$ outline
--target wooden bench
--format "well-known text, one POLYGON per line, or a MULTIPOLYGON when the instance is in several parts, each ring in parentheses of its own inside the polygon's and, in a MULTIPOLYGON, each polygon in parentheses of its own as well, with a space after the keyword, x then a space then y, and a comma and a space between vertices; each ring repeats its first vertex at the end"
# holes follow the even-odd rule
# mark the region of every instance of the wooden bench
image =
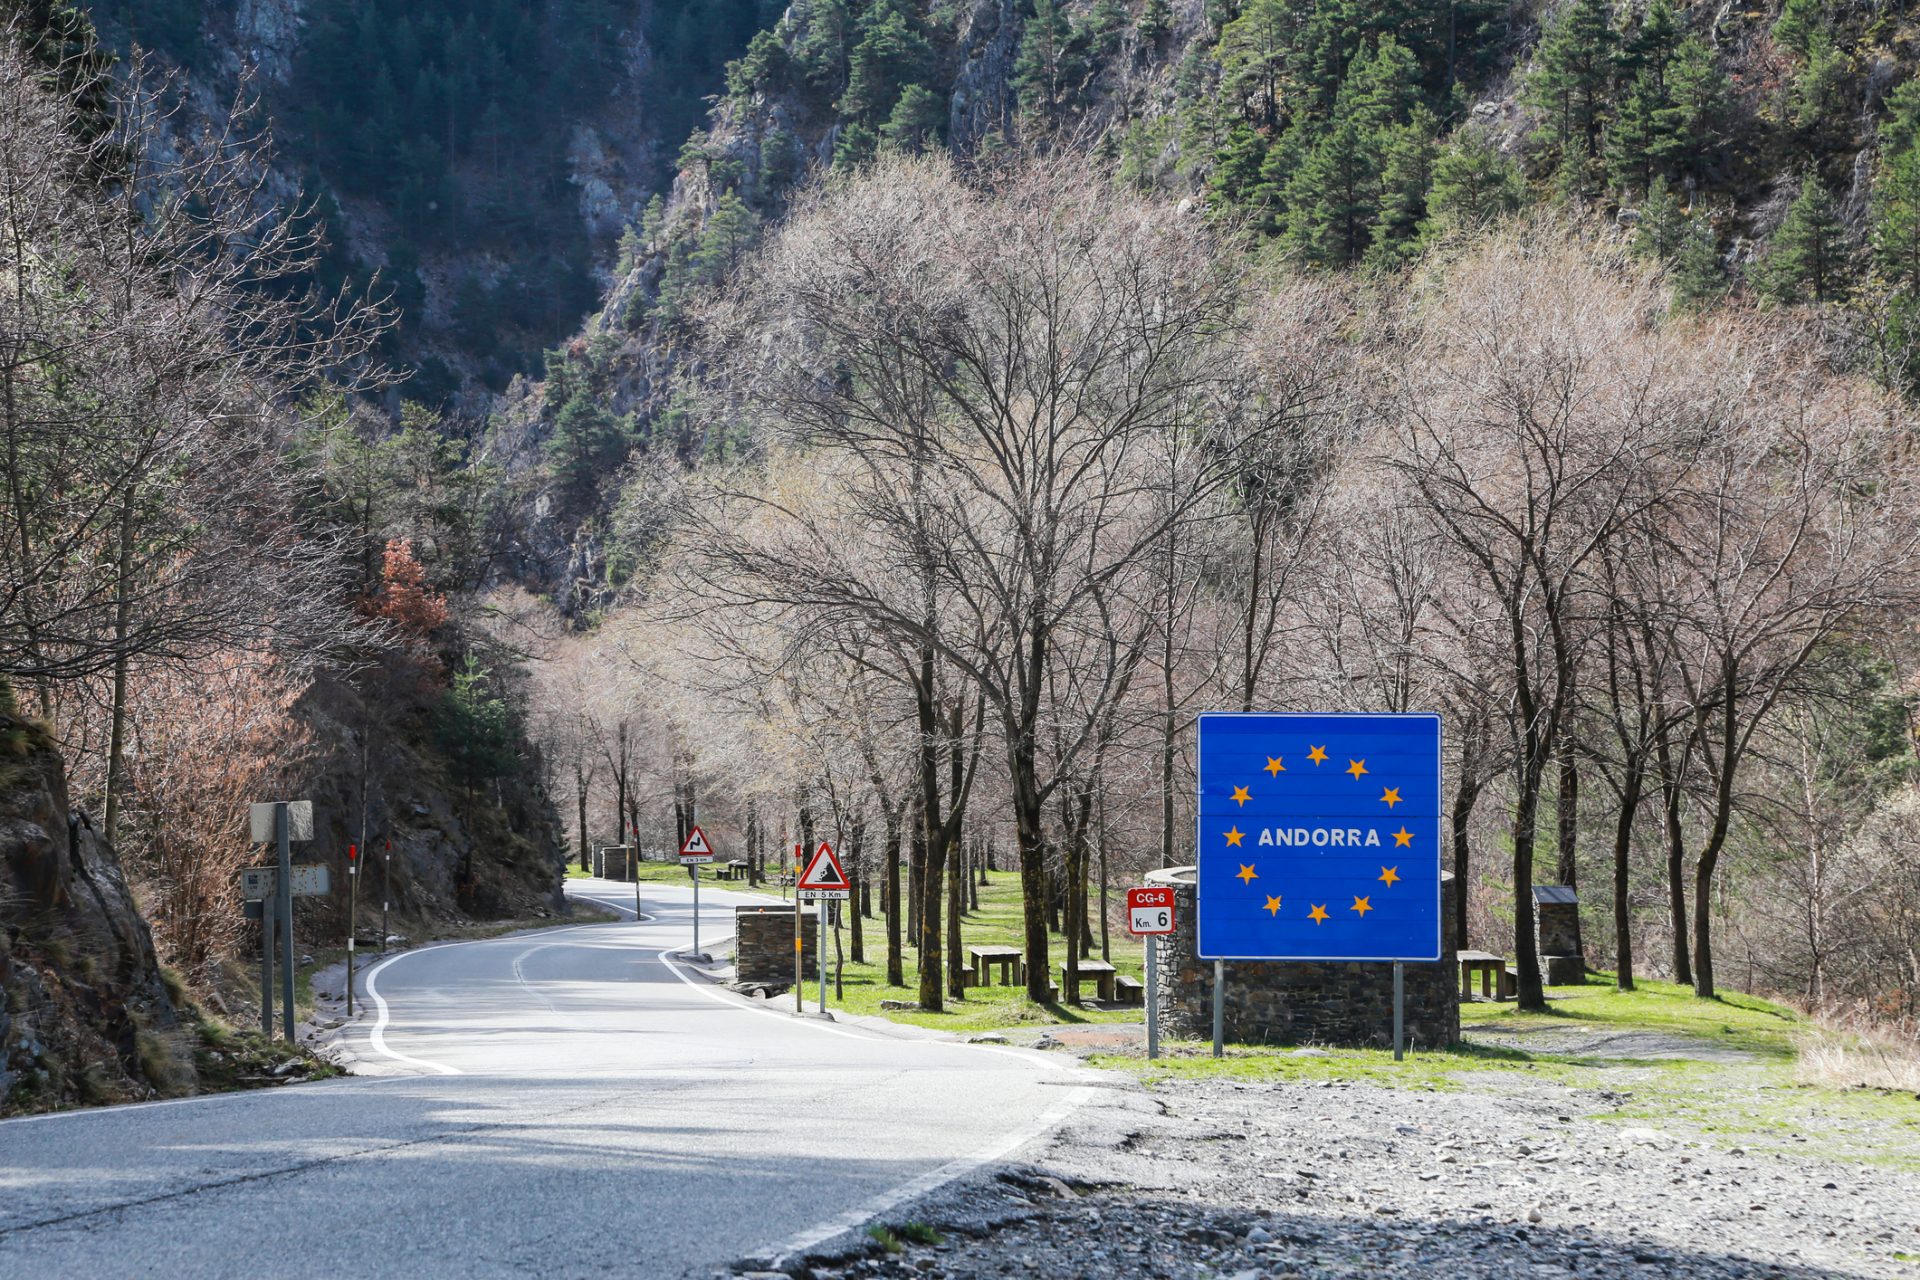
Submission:
POLYGON ((1514 998, 1515 986, 1503 956, 1480 951, 1460 951, 1455 954, 1461 969, 1461 1000, 1470 1001, 1474 998, 1473 980, 1475 973, 1480 977, 1481 995, 1483 999, 1505 1001, 1514 998))
POLYGON ((1118 975, 1115 979, 1115 988, 1119 1003, 1126 1005, 1144 1005, 1145 987, 1140 980, 1127 975, 1118 975))
POLYGON ((1001 985, 1011 986, 1024 984, 1024 953, 1020 947, 1001 945, 975 945, 968 948, 974 986, 989 986, 988 970, 995 965, 999 966, 1001 985))
MULTIPOLYGON (((1110 962, 1094 959, 1083 959, 1078 962, 1077 981, 1095 980, 1098 998, 1103 1001, 1111 1002, 1115 1000, 1115 979, 1118 973, 1110 962)), ((1067 966, 1063 961, 1060 967, 1062 989, 1067 991, 1069 1000, 1075 1003, 1079 1002, 1078 984, 1069 984, 1067 966)))

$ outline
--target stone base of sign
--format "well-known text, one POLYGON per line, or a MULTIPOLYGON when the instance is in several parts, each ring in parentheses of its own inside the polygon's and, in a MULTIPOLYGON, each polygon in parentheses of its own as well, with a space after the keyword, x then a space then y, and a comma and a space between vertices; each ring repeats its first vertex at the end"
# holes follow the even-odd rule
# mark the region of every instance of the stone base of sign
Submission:
POLYGON ((1547 985, 1581 985, 1586 982, 1587 972, 1582 955, 1549 955, 1541 957, 1543 980, 1547 985))
MULTIPOLYGON (((794 969, 793 906, 740 906, 735 909, 735 983, 763 986, 775 992, 791 989, 794 969)), ((806 979, 811 981, 818 972, 818 915, 813 909, 803 912, 803 968, 806 979)))
MULTIPOLYGON (((1228 962, 1225 967, 1224 1033, 1228 1041, 1243 1043, 1391 1047, 1393 1029, 1392 966, 1387 963, 1261 962, 1228 962)), ((1176 931, 1162 940, 1156 990, 1164 1032, 1178 1037, 1211 1039, 1214 964, 1197 957, 1195 930, 1195 868, 1186 866, 1148 873, 1148 884, 1173 886, 1176 894, 1176 931)), ((1442 878, 1442 955, 1439 963, 1408 963, 1405 967, 1405 1032, 1410 1047, 1438 1048, 1460 1040, 1457 945, 1452 933, 1454 883, 1450 874, 1442 878)))
POLYGON ((601 878, 619 881, 629 881, 635 878, 635 871, 630 849, 617 847, 596 850, 596 875, 601 878))

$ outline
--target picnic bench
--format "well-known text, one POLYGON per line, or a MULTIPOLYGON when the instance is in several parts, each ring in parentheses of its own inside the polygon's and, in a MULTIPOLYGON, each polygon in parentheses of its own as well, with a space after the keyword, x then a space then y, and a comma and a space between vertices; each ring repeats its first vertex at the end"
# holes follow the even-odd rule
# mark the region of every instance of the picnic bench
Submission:
MULTIPOLYGON (((1094 959, 1083 959, 1078 962, 1077 981, 1084 981, 1090 978, 1096 980, 1098 999, 1112 1003, 1115 999, 1115 981, 1117 974, 1115 967, 1107 961, 1094 959)), ((1064 962, 1060 965, 1062 989, 1066 991, 1069 1000, 1078 1004, 1079 994, 1077 982, 1069 983, 1067 967, 1064 962)))
POLYGON ((716 874, 718 879, 735 881, 747 878, 748 864, 745 860, 732 860, 723 864, 716 864, 716 874))
POLYGON ((1515 990, 1510 970, 1506 966, 1504 956, 1480 951, 1459 951, 1456 955, 1461 971, 1461 997, 1463 1001, 1473 1000, 1473 979, 1475 974, 1479 975, 1482 998, 1503 1001, 1514 998, 1515 990))
POLYGON ((1115 988, 1119 1003, 1127 1005, 1144 1005, 1145 986, 1140 980, 1127 975, 1118 975, 1115 979, 1115 988))
POLYGON ((1001 985, 1013 986, 1024 983, 1024 953, 1020 947, 1003 945, 975 945, 968 948, 973 974, 973 985, 982 986, 991 985, 988 980, 988 969, 995 965, 999 965, 1001 985))

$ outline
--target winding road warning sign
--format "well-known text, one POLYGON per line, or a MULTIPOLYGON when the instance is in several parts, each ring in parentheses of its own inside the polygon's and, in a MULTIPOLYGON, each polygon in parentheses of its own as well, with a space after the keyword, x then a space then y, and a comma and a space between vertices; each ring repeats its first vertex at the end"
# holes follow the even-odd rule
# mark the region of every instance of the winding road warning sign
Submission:
POLYGON ((689 832, 679 852, 679 857, 682 865, 694 865, 711 863, 714 857, 713 850, 700 827, 694 826, 689 832))
POLYGON ((812 899, 849 899, 851 886, 829 842, 822 840, 797 883, 798 897, 812 899))

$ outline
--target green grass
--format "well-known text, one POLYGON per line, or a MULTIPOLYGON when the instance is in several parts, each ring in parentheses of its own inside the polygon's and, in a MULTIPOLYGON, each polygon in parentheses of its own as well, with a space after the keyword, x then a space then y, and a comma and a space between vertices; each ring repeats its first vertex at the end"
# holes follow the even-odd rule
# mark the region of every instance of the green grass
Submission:
MULTIPOLYGON (((1098 1009, 1060 1004, 1036 1005, 1026 999, 1024 989, 1001 986, 969 987, 965 1001, 946 1000, 944 1011, 881 1010, 881 1002, 918 1000, 916 953, 910 945, 903 949, 905 987, 885 984, 885 928, 883 919, 863 920, 865 964, 851 962, 846 927, 841 930, 842 953, 849 955, 843 971, 844 1000, 832 997, 834 954, 831 933, 827 942, 829 1009, 884 1016, 893 1020, 950 1031, 963 1032, 1065 1024, 1139 1022, 1142 1016, 1140 1008, 1098 1009)), ((1017 871, 988 872, 988 884, 980 889, 980 909, 962 914, 962 955, 973 945, 1023 945, 1022 908, 1017 871)), ((1141 943, 1118 930, 1110 938, 1110 958, 1118 972, 1140 978, 1144 964, 1141 943)), ((1055 978, 1066 951, 1062 938, 1050 936, 1049 958, 1055 978)), ((1090 1000, 1094 993, 1092 981, 1083 981, 1082 991, 1090 1000)), ((817 1000, 817 990, 809 983, 809 1001, 817 1000)))
POLYGON ((1791 1061, 1796 1055, 1795 1042, 1811 1029, 1805 1017, 1781 1005, 1740 993, 1728 993, 1716 1000, 1700 1000, 1688 986, 1640 979, 1634 991, 1622 993, 1612 986, 1612 974, 1596 973, 1586 986, 1549 988, 1550 1011, 1545 1014, 1522 1013, 1512 1004, 1476 1003, 1462 1006, 1462 1026, 1520 1033, 1541 1029, 1589 1027, 1596 1030, 1653 1032, 1693 1037, 1768 1059, 1791 1061))

